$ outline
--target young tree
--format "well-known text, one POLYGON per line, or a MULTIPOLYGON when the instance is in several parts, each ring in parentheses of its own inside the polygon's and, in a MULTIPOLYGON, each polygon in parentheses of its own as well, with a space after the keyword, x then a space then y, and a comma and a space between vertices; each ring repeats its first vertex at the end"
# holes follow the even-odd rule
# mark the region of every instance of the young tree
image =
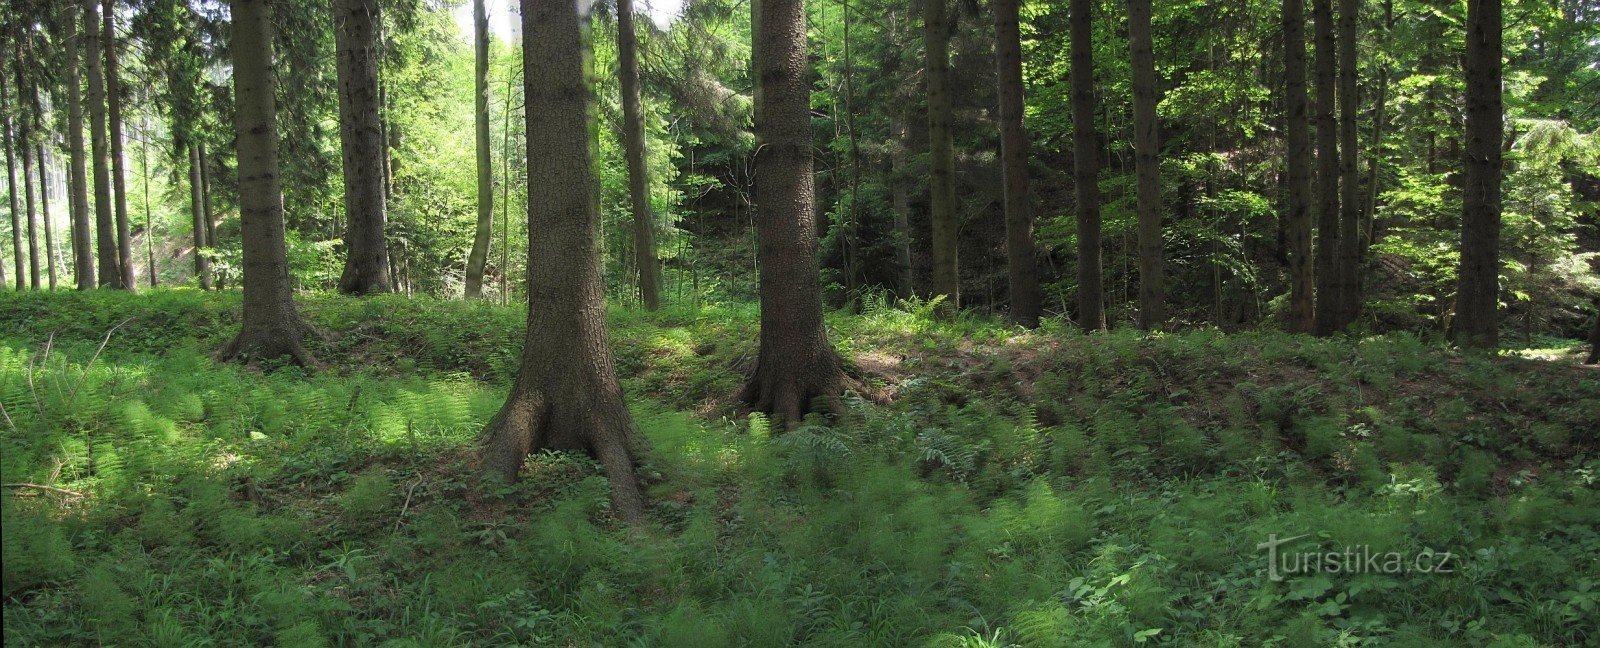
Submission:
POLYGON ((84 54, 87 66, 91 145, 93 160, 93 181, 97 255, 98 259, 97 280, 99 287, 122 288, 122 251, 117 244, 117 231, 113 215, 106 106, 106 89, 101 35, 102 29, 98 8, 98 0, 84 0, 84 54))
POLYGON ((1498 346, 1497 305, 1498 301, 1499 241, 1501 222, 1501 167, 1503 134, 1502 65, 1502 0, 1467 0, 1466 55, 1464 61, 1466 108, 1460 266, 1455 311, 1451 332, 1453 340, 1462 347, 1492 349, 1498 346))
POLYGON ((1037 260, 1033 234, 1033 221, 1029 201, 1028 150, 1029 144, 1024 127, 1024 104, 1019 23, 1019 0, 996 0, 994 7, 1000 131, 1002 148, 1001 162, 1004 179, 1004 201, 1009 289, 1011 305, 1010 315, 1013 321, 1030 328, 1038 327, 1041 307, 1041 293, 1037 275, 1037 260))
POLYGON ((797 425, 816 398, 836 399, 848 386, 840 358, 827 338, 823 318, 816 235, 811 148, 810 85, 807 73, 806 18, 803 0, 762 0, 753 31, 757 44, 756 134, 758 140, 755 167, 760 306, 759 352, 754 373, 739 398, 789 425, 797 425))
POLYGON ((25 79, 22 72, 26 59, 19 44, 16 62, 15 77, 16 85, 21 95, 17 121, 21 152, 24 197, 26 220, 29 287, 34 291, 41 288, 37 231, 38 225, 36 195, 33 178, 34 158, 34 130, 27 107, 30 90, 29 80, 25 79))
POLYGON ((81 49, 76 2, 66 4, 63 45, 66 50, 66 71, 67 137, 69 151, 68 178, 69 204, 76 285, 79 290, 93 289, 96 285, 95 262, 91 239, 91 227, 88 214, 89 205, 81 89, 81 78, 79 62, 81 49))
POLYGON ((1338 133, 1335 115, 1336 95, 1336 59, 1332 0, 1312 0, 1314 37, 1316 93, 1315 97, 1316 149, 1317 164, 1316 175, 1317 222, 1315 334, 1321 336, 1334 334, 1343 328, 1345 321, 1342 312, 1342 282, 1339 263, 1340 238, 1338 133))
POLYGON ((243 254, 243 303, 241 332, 218 353, 224 359, 243 358, 250 362, 287 356, 303 365, 316 366, 316 360, 303 348, 302 341, 312 331, 300 318, 293 303, 286 253, 284 214, 278 158, 278 134, 273 67, 271 0, 232 0, 232 52, 238 173, 238 188, 243 254))
POLYGON ((390 292, 389 265, 385 239, 386 211, 381 170, 385 153, 379 115, 376 49, 377 45, 378 0, 338 0, 334 4, 339 92, 340 130, 344 177, 344 201, 347 219, 345 235, 346 263, 338 285, 339 292, 356 295, 390 292))
POLYGON ((7 183, 10 222, 12 235, 15 289, 19 291, 25 289, 24 257, 20 216, 21 212, 17 189, 15 148, 17 144, 14 140, 7 79, 3 66, 0 66, 0 120, 3 120, 3 141, 6 155, 7 183))
POLYGON ((520 369, 508 399, 480 436, 477 463, 483 473, 512 481, 528 453, 542 449, 583 450, 598 458, 611 482, 613 514, 630 523, 642 520, 644 501, 634 468, 643 444, 623 399, 607 337, 598 243, 599 217, 599 184, 589 127, 591 85, 586 73, 585 49, 586 19, 570 0, 523 0, 523 17, 528 177, 538 179, 544 194, 528 202, 529 236, 529 317, 520 369))
POLYGON ((1164 319, 1163 253, 1159 145, 1157 111, 1158 100, 1151 28, 1151 0, 1128 0, 1130 55, 1134 109, 1134 139, 1136 178, 1136 202, 1140 277, 1138 326, 1144 330, 1158 329, 1164 319))
POLYGON ((958 247, 959 225, 954 186, 954 155, 951 93, 948 54, 951 27, 947 4, 949 0, 922 0, 924 11, 924 37, 929 139, 929 169, 932 276, 932 295, 946 297, 942 312, 951 313, 960 306, 958 247))
POLYGON ((634 23, 633 0, 617 0, 619 79, 622 97, 624 145, 634 226, 634 247, 640 294, 646 310, 654 311, 659 307, 662 284, 662 268, 656 252, 655 221, 651 208, 643 111, 639 83, 636 28, 634 23))
POLYGON ((115 24, 115 0, 103 0, 102 8, 104 25, 105 95, 109 136, 111 175, 114 202, 120 283, 117 287, 132 291, 136 288, 135 271, 128 209, 122 111, 122 103, 117 40, 115 24))
POLYGON ((210 290, 212 282, 210 263, 202 251, 209 246, 206 235, 207 226, 204 205, 201 171, 202 164, 198 146, 192 145, 187 147, 189 167, 188 179, 190 188, 190 205, 193 230, 195 271, 201 290, 210 290))
POLYGON ((1286 175, 1287 201, 1283 227, 1285 235, 1289 268, 1290 295, 1286 327, 1292 333, 1312 333, 1314 321, 1311 204, 1312 153, 1309 135, 1308 102, 1306 85, 1304 0, 1282 0, 1282 29, 1284 36, 1286 175))
POLYGON ((484 0, 473 0, 475 48, 475 96, 474 101, 476 157, 477 203, 477 222, 473 245, 468 258, 465 277, 465 295, 468 299, 481 297, 483 280, 493 229, 493 188, 488 106, 489 39, 488 18, 484 0))
POLYGON ((1070 88, 1073 125, 1074 189, 1078 235, 1078 300, 1080 325, 1086 330, 1101 330, 1107 327, 1104 306, 1101 251, 1101 218, 1099 206, 1099 145, 1095 125, 1095 110, 1091 0, 1069 0, 1070 38, 1070 88))
POLYGON ((1338 33, 1338 102, 1339 113, 1340 241, 1338 270, 1340 304, 1338 327, 1342 329, 1350 325, 1358 317, 1362 301, 1360 264, 1361 244, 1360 226, 1361 220, 1358 153, 1357 115, 1359 111, 1357 40, 1357 22, 1361 0, 1339 0, 1338 33))

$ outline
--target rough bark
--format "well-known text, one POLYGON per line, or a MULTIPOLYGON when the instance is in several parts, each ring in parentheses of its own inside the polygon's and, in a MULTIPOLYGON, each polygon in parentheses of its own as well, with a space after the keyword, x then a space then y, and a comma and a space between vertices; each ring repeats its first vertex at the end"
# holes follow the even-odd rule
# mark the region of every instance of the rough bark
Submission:
POLYGON ((385 236, 386 214, 382 172, 384 149, 379 113, 376 48, 377 42, 378 0, 338 0, 334 3, 340 114, 340 127, 344 182, 344 202, 347 219, 345 235, 346 263, 337 289, 342 293, 357 295, 391 292, 385 236))
POLYGON ((105 95, 110 153, 110 160, 119 265, 120 288, 132 291, 136 286, 130 222, 128 212, 121 93, 115 20, 115 0, 102 0, 102 18, 104 23, 105 95))
POLYGON ((231 53, 234 71, 235 114, 234 118, 237 146, 239 200, 243 255, 243 303, 241 332, 218 353, 222 359, 242 359, 248 362, 287 356, 304 366, 316 366, 316 361, 301 344, 311 330, 300 318, 293 303, 286 254, 284 211, 278 162, 278 134, 274 87, 270 0, 233 0, 231 53))
POLYGON ((827 337, 823 319, 814 202, 809 105, 810 85, 807 74, 806 19, 803 0, 761 0, 761 12, 753 31, 759 43, 756 136, 755 185, 761 315, 757 365, 739 398, 790 426, 798 424, 819 397, 834 407, 848 384, 840 358, 827 337))
POLYGON ((613 514, 630 523, 641 521, 645 502, 634 470, 643 445, 623 400, 607 338, 599 253, 598 181, 588 124, 591 92, 584 59, 586 19, 578 14, 574 3, 564 0, 525 0, 522 4, 529 178, 539 178, 544 188, 542 199, 529 201, 529 315, 521 366, 507 401, 480 436, 477 463, 481 472, 511 481, 530 452, 542 449, 582 450, 598 458, 611 482, 613 514))
POLYGON ((1361 201, 1360 197, 1357 119, 1359 110, 1357 40, 1357 21, 1361 0, 1339 0, 1338 35, 1338 69, 1340 211, 1339 288, 1339 328, 1346 328, 1358 318, 1362 301, 1360 263, 1361 245, 1361 201))
POLYGON ((655 224, 650 198, 643 111, 640 88, 637 43, 632 0, 617 0, 619 70, 619 82, 622 97, 624 146, 634 227, 634 248, 640 294, 645 309, 653 311, 659 308, 662 289, 662 267, 657 255, 655 224))
POLYGON ((931 236, 932 296, 944 296, 945 300, 941 313, 953 313, 960 305, 958 247, 959 225, 954 185, 954 149, 948 53, 951 28, 946 0, 922 0, 924 7, 925 68, 929 138, 929 173, 931 236))
POLYGON ((1336 111, 1336 52, 1333 21, 1332 0, 1312 0, 1312 17, 1314 25, 1315 74, 1316 90, 1314 108, 1314 119, 1316 126, 1316 218, 1317 228, 1316 269, 1316 307, 1313 333, 1320 336, 1332 335, 1342 329, 1345 322, 1342 310, 1340 259, 1339 159, 1336 111))
POLYGON ((1074 189, 1078 235, 1078 264, 1077 268, 1079 323, 1086 330, 1106 329, 1102 269, 1100 197, 1098 186, 1099 166, 1099 147, 1095 124, 1095 110, 1091 0, 1071 0, 1069 4, 1070 38, 1070 88, 1074 136, 1074 189))
POLYGON ((84 0, 84 55, 87 66, 90 125, 97 257, 97 282, 100 287, 122 288, 122 257, 117 242, 117 232, 113 213, 106 106, 106 91, 100 20, 97 0, 84 0))
MULTIPOLYGON (((1378 73, 1379 77, 1375 102, 1370 149, 1366 203, 1362 216, 1362 224, 1360 236, 1359 264, 1367 264, 1371 246, 1377 235, 1376 209, 1381 191, 1380 167, 1384 153, 1384 141, 1386 128, 1390 70, 1387 61, 1380 63, 1378 73)), ((1393 0, 1384 0, 1384 29, 1377 41, 1386 42, 1393 31, 1394 23, 1393 0)))
POLYGON ((3 68, 0 68, 0 120, 3 120, 3 141, 6 155, 7 183, 10 222, 12 235, 15 290, 25 289, 24 254, 22 244, 21 210, 17 192, 15 148, 16 144, 13 137, 13 126, 10 116, 9 93, 3 68))
POLYGON ((1151 0, 1128 0, 1130 56, 1134 110, 1134 135, 1136 182, 1136 203, 1140 276, 1138 326, 1144 330, 1158 329, 1164 319, 1164 270, 1158 126, 1156 109, 1159 102, 1151 29, 1151 0))
POLYGON ((1464 62, 1466 101, 1461 252, 1455 315, 1451 332, 1453 340, 1463 347, 1492 349, 1498 346, 1497 305, 1498 301, 1499 241, 1501 222, 1501 168, 1503 131, 1502 68, 1502 0, 1468 0, 1466 55, 1464 62))
POLYGON ((487 13, 484 0, 473 0, 475 51, 474 107, 476 156, 477 220, 474 241, 467 261, 464 292, 467 299, 481 297, 483 280, 493 231, 493 190, 488 105, 489 34, 487 13))
POLYGON ((997 0, 994 5, 999 109, 1009 291, 1011 320, 1030 329, 1039 325, 1041 293, 1037 275, 1037 259, 1033 235, 1033 218, 1030 208, 1028 165, 1029 144, 1024 126, 1024 103, 1019 26, 1019 0, 997 0))
POLYGON ((79 32, 76 1, 67 5, 63 44, 66 49, 66 66, 67 138, 69 150, 68 179, 69 205, 72 228, 72 246, 75 260, 74 267, 77 288, 81 290, 93 289, 96 285, 95 264, 89 216, 88 187, 81 88, 79 32))
POLYGON ((201 290, 210 290, 212 283, 210 264, 204 253, 208 249, 206 216, 204 204, 201 170, 202 163, 198 146, 190 145, 188 149, 189 155, 189 167, 190 203, 193 231, 195 272, 201 290))

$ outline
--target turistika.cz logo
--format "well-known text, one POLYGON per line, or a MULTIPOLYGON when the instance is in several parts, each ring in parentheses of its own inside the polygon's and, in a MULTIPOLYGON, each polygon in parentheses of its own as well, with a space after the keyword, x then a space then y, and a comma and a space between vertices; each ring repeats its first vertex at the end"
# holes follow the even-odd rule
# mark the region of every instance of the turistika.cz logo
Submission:
POLYGON ((1282 581, 1285 577, 1302 574, 1352 574, 1447 573, 1453 573, 1456 561, 1454 553, 1427 549, 1410 556, 1397 552, 1374 552, 1369 545, 1347 545, 1340 551, 1329 551, 1318 548, 1302 551, 1291 550, 1283 545, 1311 536, 1306 534, 1283 538, 1270 533, 1268 541, 1258 544, 1257 549, 1267 550, 1269 580, 1282 581))

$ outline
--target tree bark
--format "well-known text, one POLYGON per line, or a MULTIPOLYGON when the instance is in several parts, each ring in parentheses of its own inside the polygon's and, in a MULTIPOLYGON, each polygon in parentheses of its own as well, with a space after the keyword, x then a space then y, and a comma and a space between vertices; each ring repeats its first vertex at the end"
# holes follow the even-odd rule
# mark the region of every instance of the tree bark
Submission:
MULTIPOLYGON (((55 263, 56 255, 53 225, 50 218, 49 199, 50 180, 49 163, 44 144, 40 142, 37 146, 37 169, 39 180, 40 217, 42 225, 45 252, 44 257, 45 273, 48 289, 54 291, 57 287, 57 273, 55 263)), ((40 127, 44 119, 39 118, 40 127)))
POLYGON ((386 216, 382 171, 385 149, 380 126, 376 52, 377 42, 378 0, 338 0, 334 3, 339 93, 341 146, 344 176, 344 201, 347 219, 345 236, 346 262, 338 287, 341 293, 356 295, 391 292, 385 236, 386 216))
POLYGON ((643 495, 634 469, 644 444, 624 403, 608 341, 599 255, 598 179, 589 128, 591 88, 585 58, 586 17, 579 15, 573 2, 562 0, 524 0, 522 8, 529 178, 539 178, 545 189, 542 199, 529 201, 529 316, 521 366, 508 400, 480 436, 477 463, 483 473, 512 481, 528 453, 542 449, 582 450, 598 458, 611 482, 613 514, 629 524, 643 520, 643 495))
MULTIPOLYGON (((1379 78, 1373 118, 1372 135, 1370 147, 1366 206, 1362 215, 1363 220, 1360 236, 1360 264, 1366 264, 1377 233, 1376 222, 1376 209, 1381 192, 1380 169, 1384 152, 1384 144, 1390 71, 1388 63, 1384 61, 1379 64, 1379 78)), ((1394 23, 1393 0, 1384 0, 1384 29, 1378 40, 1386 43, 1393 31, 1394 23)))
POLYGON ((26 225, 29 287, 34 291, 41 288, 37 234, 38 222, 36 208, 36 197, 33 172, 34 162, 33 129, 26 106, 29 87, 22 73, 21 57, 19 48, 18 64, 15 71, 15 79, 19 94, 24 95, 19 97, 18 125, 21 153, 26 225))
POLYGON ((1031 213, 1028 167, 1029 144, 1024 125, 1024 104, 1019 23, 1019 0, 997 0, 994 5, 1002 171, 1003 176, 1008 275, 1011 320, 1030 329, 1039 326, 1041 295, 1037 274, 1037 258, 1033 236, 1033 217, 1031 213))
POLYGON ((652 213, 646 152, 646 141, 637 56, 637 35, 634 21, 633 0, 617 0, 619 70, 619 82, 622 97, 624 146, 634 226, 634 248, 641 299, 646 310, 653 311, 659 308, 662 289, 662 270, 656 247, 655 219, 652 213))
POLYGON ((1585 364, 1593 364, 1600 363, 1600 301, 1596 301, 1597 313, 1595 325, 1592 330, 1589 339, 1591 350, 1589 356, 1585 359, 1585 364))
POLYGON ((1080 325, 1087 331, 1106 329, 1102 270, 1100 196, 1098 187, 1099 147, 1095 124, 1095 110, 1091 0, 1070 0, 1070 79, 1074 137, 1074 188, 1078 234, 1078 300, 1080 325))
POLYGON ((22 244, 23 231, 20 216, 21 211, 17 191, 15 146, 10 109, 9 93, 3 68, 0 68, 0 120, 3 120, 3 136, 7 169, 7 185, 9 204, 9 213, 12 236, 15 289, 19 291, 25 289, 24 254, 22 244))
POLYGON ((489 39, 488 18, 484 0, 473 0, 475 48, 474 114, 475 118, 477 203, 477 220, 474 241, 467 262, 465 277, 465 297, 469 298, 481 298, 483 281, 493 230, 493 188, 488 106, 489 39))
POLYGON ((829 400, 832 408, 848 384, 840 358, 827 337, 823 319, 814 206, 814 180, 811 154, 810 85, 807 73, 806 18, 803 0, 761 0, 761 10, 753 31, 758 42, 756 101, 757 105, 755 183, 761 315, 759 350, 755 370, 739 398, 790 426, 798 424, 817 398, 829 400))
POLYGON ((1502 70, 1502 0, 1468 0, 1466 55, 1464 61, 1466 109, 1463 185, 1463 208, 1456 311, 1451 330, 1453 340, 1462 347, 1492 349, 1498 346, 1497 306, 1498 302, 1499 241, 1501 222, 1501 170, 1503 129, 1502 70))
POLYGON ((201 169, 202 163, 198 146, 192 145, 188 147, 189 159, 189 168, 190 202, 193 232, 195 273, 201 290, 210 290, 212 283, 210 264, 204 252, 208 248, 206 218, 204 203, 201 169))
POLYGON ((1358 80, 1357 25, 1361 0, 1339 0, 1338 35, 1338 66, 1340 213, 1339 281, 1340 285, 1339 329, 1346 328, 1358 318, 1362 303, 1360 262, 1361 246, 1361 202, 1360 195, 1357 118, 1359 110, 1358 80))
POLYGON ((97 281, 100 287, 122 288, 122 253, 117 244, 117 232, 113 212, 106 106, 106 81, 102 51, 102 24, 99 17, 98 0, 84 0, 84 41, 87 66, 91 145, 93 160, 93 182, 97 254, 98 258, 97 281))
POLYGON ((110 153, 111 176, 114 202, 120 283, 117 287, 132 291, 136 289, 136 285, 130 224, 128 212, 121 94, 115 21, 115 0, 102 0, 102 8, 104 25, 105 87, 110 153))
MULTIPOLYGON (((66 64, 67 138, 69 150, 69 165, 68 186, 76 285, 79 290, 92 289, 96 286, 95 263, 88 210, 89 206, 81 88, 81 78, 79 62, 81 48, 77 12, 78 2, 68 2, 64 27, 65 33, 63 42, 67 55, 66 64)), ((87 40, 93 40, 92 34, 87 34, 87 40)))
POLYGON ((234 71, 235 121, 243 258, 243 303, 241 332, 218 353, 222 359, 243 359, 248 362, 287 356, 305 366, 316 366, 316 361, 301 345, 312 329, 302 322, 293 303, 286 253, 284 214, 278 159, 278 134, 274 84, 273 29, 269 0, 233 0, 231 53, 234 71))
POLYGON ((1158 121, 1157 108, 1159 101, 1151 29, 1151 0, 1128 0, 1130 55, 1134 109, 1136 192, 1140 278, 1138 324, 1143 331, 1159 328, 1164 319, 1164 269, 1158 121))
POLYGON ((1312 333, 1314 322, 1311 204, 1312 153, 1309 134, 1308 103, 1306 83, 1304 0, 1283 0, 1282 18, 1284 35, 1286 166, 1287 204, 1284 225, 1289 265, 1290 299, 1285 328, 1294 333, 1312 333))
POLYGON ((1314 27, 1315 73, 1316 85, 1315 110, 1317 167, 1316 172, 1317 247, 1316 252, 1316 305, 1314 333, 1320 336, 1332 335, 1344 327, 1340 258, 1339 159, 1337 123, 1335 112, 1337 71, 1332 4, 1333 0, 1312 0, 1312 15, 1314 27))
POLYGON ((934 297, 943 296, 946 300, 940 310, 946 314, 954 313, 960 305, 958 246, 959 226, 954 185, 954 149, 948 53, 951 28, 946 0, 922 0, 924 7, 924 36, 929 138, 929 171, 931 232, 932 292, 934 297))

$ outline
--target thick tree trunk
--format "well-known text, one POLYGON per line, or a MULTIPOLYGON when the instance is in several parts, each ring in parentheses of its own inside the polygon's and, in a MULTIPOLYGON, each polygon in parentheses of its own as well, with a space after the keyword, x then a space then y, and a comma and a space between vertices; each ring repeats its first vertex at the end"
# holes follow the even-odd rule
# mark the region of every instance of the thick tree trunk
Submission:
POLYGON ((1315 97, 1316 149, 1317 158, 1316 181, 1317 242, 1316 257, 1316 305, 1314 333, 1320 336, 1332 335, 1342 329, 1345 323, 1341 290, 1343 283, 1340 271, 1339 152, 1336 114, 1336 58, 1332 4, 1333 0, 1312 0, 1314 35, 1316 93, 1315 97))
POLYGON ((1135 130, 1136 200, 1140 277, 1138 325, 1144 330, 1158 329, 1164 319, 1164 297, 1160 170, 1157 106, 1159 102, 1151 29, 1151 0, 1129 0, 1128 6, 1135 130))
POLYGON ((24 256, 22 244, 23 231, 20 216, 21 212, 17 189, 15 148, 17 144, 14 140, 12 122, 10 118, 10 105, 4 71, 0 67, 0 120, 3 120, 3 136, 7 169, 7 187, 9 203, 9 212, 12 237, 15 290, 25 289, 24 256))
POLYGON ((113 212, 107 124, 104 61, 102 54, 102 29, 97 0, 84 0, 84 53, 87 66, 91 145, 93 160, 93 183, 97 258, 97 282, 100 287, 122 288, 121 267, 123 263, 120 250, 117 244, 117 232, 113 212))
POLYGON ((344 178, 344 201, 347 218, 345 241, 347 257, 338 288, 341 293, 357 295, 391 292, 385 236, 386 216, 382 171, 385 149, 380 126, 376 53, 378 10, 378 0, 337 0, 334 4, 340 113, 340 125, 344 178))
POLYGON ((210 264, 204 253, 208 250, 206 215, 204 205, 201 169, 202 164, 198 146, 190 145, 188 149, 189 155, 189 179, 194 248, 194 262, 196 276, 201 290, 210 290, 212 286, 210 264))
POLYGON ((465 295, 468 299, 481 297, 483 280, 493 231, 493 190, 488 105, 489 33, 485 0, 473 0, 475 47, 475 95, 474 106, 476 151, 477 219, 474 241, 467 262, 465 278, 465 295))
POLYGON ((624 403, 608 341, 599 255, 598 181, 589 132, 590 88, 585 57, 586 18, 578 14, 574 3, 566 0, 525 0, 522 6, 529 178, 538 178, 546 190, 540 200, 529 201, 529 314, 521 366, 508 400, 480 436, 478 464, 482 472, 512 481, 528 454, 541 449, 582 450, 598 458, 611 482, 613 514, 629 523, 641 522, 645 502, 634 470, 644 443, 624 403))
POLYGON ((759 46, 756 133, 758 140, 755 173, 761 316, 759 351, 755 371, 739 398, 789 425, 797 425, 817 397, 829 400, 832 407, 848 384, 840 358, 827 338, 823 319, 815 219, 809 106, 810 86, 807 74, 806 19, 803 0, 761 0, 761 11, 753 32, 759 46))
POLYGON ((637 55, 637 35, 634 22, 633 0, 617 0, 619 70, 619 81, 622 97, 624 145, 634 226, 634 247, 640 293, 644 307, 651 312, 659 308, 662 288, 662 270, 656 248, 655 218, 652 213, 646 157, 646 144, 637 55))
POLYGON ((104 22, 105 94, 109 138, 111 174, 116 224, 116 241, 118 250, 120 287, 131 291, 136 289, 136 285, 130 224, 128 212, 121 94, 115 21, 115 0, 102 0, 102 18, 104 22))
POLYGON ((1361 0, 1339 0, 1338 36, 1338 63, 1340 214, 1339 278, 1340 282, 1340 313, 1339 328, 1343 329, 1353 323, 1359 315, 1362 302, 1362 286, 1360 266, 1361 244, 1361 200, 1360 196, 1357 118, 1359 110, 1358 82, 1357 27, 1361 0))
POLYGON ((1306 81, 1304 0, 1283 0, 1282 18, 1284 35, 1286 166, 1287 205, 1284 223, 1289 268, 1290 298, 1285 328, 1294 333, 1309 333, 1313 331, 1314 307, 1312 227, 1310 211, 1311 195, 1312 157, 1310 141, 1306 81))
MULTIPOLYGON (((64 45, 67 55, 66 65, 67 137, 69 152, 68 186, 76 285, 79 290, 93 289, 96 285, 95 264, 89 216, 88 188, 81 89, 81 78, 79 61, 81 52, 77 14, 78 2, 70 2, 67 6, 64 45)), ((92 33, 86 38, 92 40, 92 33)))
POLYGON ((1069 4, 1070 38, 1070 79, 1074 137, 1074 188, 1078 234, 1078 266, 1077 270, 1079 321, 1084 330, 1100 330, 1106 328, 1102 271, 1100 196, 1098 187, 1099 165, 1099 145, 1095 125, 1095 110, 1091 0, 1071 0, 1069 4))
POLYGON ((1503 129, 1502 70, 1502 0, 1468 0, 1465 68, 1466 94, 1466 138, 1463 180, 1463 207, 1459 279, 1455 316, 1452 323, 1452 339, 1463 347, 1492 349, 1498 346, 1498 257, 1501 220, 1501 169, 1503 129))
POLYGON ((1002 148, 1001 160, 1004 179, 1004 203, 1011 320, 1030 329, 1039 325, 1041 296, 1037 273, 1037 259, 1033 235, 1033 218, 1030 208, 1028 164, 1029 144, 1024 127, 1024 103, 1019 24, 1019 0, 997 0, 994 7, 1000 131, 1002 148))
POLYGON ((312 329, 302 322, 293 303, 286 253, 284 211, 278 162, 278 135, 273 68, 271 0, 233 0, 231 53, 233 61, 239 193, 243 256, 243 307, 241 332, 218 353, 224 359, 243 359, 249 362, 288 356, 302 365, 316 366, 316 361, 301 345, 312 329))
POLYGON ((893 226, 898 239, 895 248, 895 258, 897 269, 897 293, 902 298, 914 296, 914 271, 912 257, 912 233, 910 225, 910 191, 912 182, 907 167, 910 143, 907 113, 908 109, 902 107, 895 115, 892 127, 894 140, 891 144, 891 171, 893 226))
POLYGON ((954 185, 954 155, 951 93, 949 76, 948 45, 951 29, 948 13, 947 0, 922 0, 924 7, 924 34, 929 140, 929 166, 932 279, 932 296, 944 296, 946 300, 940 312, 953 313, 960 306, 958 246, 959 226, 954 185))

